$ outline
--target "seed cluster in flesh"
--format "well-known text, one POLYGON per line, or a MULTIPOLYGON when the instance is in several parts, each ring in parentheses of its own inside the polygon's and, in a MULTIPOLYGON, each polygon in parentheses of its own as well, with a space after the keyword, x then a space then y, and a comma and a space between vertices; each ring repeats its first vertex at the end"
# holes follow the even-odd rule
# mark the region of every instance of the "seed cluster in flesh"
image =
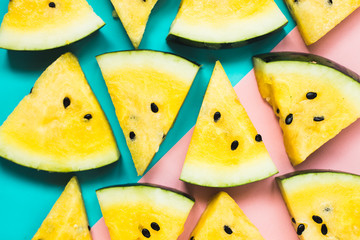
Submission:
MULTIPOLYGON (((143 228, 140 226, 139 225, 139 229, 141 229, 141 232, 144 237, 149 238, 151 237, 151 233, 150 232, 147 228, 143 228)), ((152 222, 150 225, 151 228, 155 231, 160 231, 160 227, 156 222, 152 222)))
MULTIPOLYGON (((321 224, 321 232, 324 236, 327 235, 328 231, 327 225, 324 222, 323 224, 323 220, 320 216, 314 215, 313 214, 312 219, 316 224, 321 224)), ((298 225, 296 229, 297 235, 301 236, 306 229, 306 225, 302 223, 298 225)), ((296 220, 293 218, 291 219, 294 224, 296 224, 296 220)), ((327 211, 326 208, 325 211, 327 211)))

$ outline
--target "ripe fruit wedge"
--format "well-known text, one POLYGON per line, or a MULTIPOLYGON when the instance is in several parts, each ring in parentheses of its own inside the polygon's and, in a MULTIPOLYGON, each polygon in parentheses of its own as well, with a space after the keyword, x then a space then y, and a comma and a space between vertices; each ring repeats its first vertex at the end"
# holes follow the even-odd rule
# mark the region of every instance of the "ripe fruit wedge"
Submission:
POLYGON ((263 240, 264 239, 257 228, 253 225, 234 200, 225 192, 219 192, 211 201, 202 215, 191 235, 190 240, 212 240, 227 239, 231 240, 240 239, 263 240))
POLYGON ((179 192, 169 189, 161 188, 156 186, 140 184, 142 185, 137 185, 117 186, 105 188, 96 191, 97 195, 105 222, 109 230, 111 239, 145 239, 149 238, 154 240, 177 239, 183 230, 183 226, 194 203, 194 201, 191 197, 179 192))
POLYGON ((95 14, 86 0, 55 0, 57 1, 41 0, 32 1, 26 0, 10 0, 8 8, 8 12, 3 19, 0 30, 0 47, 12 50, 41 50, 50 49, 70 44, 87 36, 94 32, 105 24, 100 17, 95 14))
POLYGON ((192 46, 217 49, 222 48, 228 48, 240 46, 257 39, 262 38, 275 31, 280 29, 287 24, 287 20, 273 0, 214 0, 182 0, 178 13, 171 26, 167 40, 173 41, 192 46))
POLYGON ((112 3, 126 31, 135 49, 137 49, 142 39, 146 26, 149 17, 153 8, 157 2, 157 0, 111 0, 112 3))
POLYGON ((18 164, 37 169, 58 172, 65 172, 85 170, 99 167, 109 164, 118 160, 120 155, 110 126, 99 104, 88 83, 75 56, 70 53, 66 53, 57 59, 53 64, 48 67, 36 82, 30 94, 22 100, 0 128, 0 155, 18 164))
POLYGON ((273 108, 275 113, 279 118, 280 126, 283 132, 285 148, 288 155, 293 165, 297 165, 302 162, 312 153, 329 140, 336 136, 340 131, 348 126, 360 117, 360 91, 359 76, 347 69, 327 59, 315 55, 298 53, 271 53, 258 55, 253 58, 255 73, 259 89, 262 96, 273 108))
POLYGON ((216 64, 205 95, 188 151, 181 174, 180 179, 184 181, 199 185, 215 187, 227 187, 240 185, 266 178, 278 172, 267 151, 261 137, 256 130, 243 107, 239 101, 235 92, 226 74, 219 61, 216 64))
POLYGON ((174 122, 179 110, 183 103, 198 70, 199 66, 187 60, 175 55, 167 53, 145 50, 139 51, 128 51, 109 53, 97 56, 97 59, 114 105, 119 122, 124 134, 138 174, 142 175, 151 161, 174 122))
POLYGON ((47 239, 56 240, 67 239, 86 240, 90 240, 92 239, 88 223, 86 211, 84 205, 80 188, 77 178, 73 177, 66 186, 64 191, 56 202, 53 207, 32 239, 33 240, 47 239))
POLYGON ((360 6, 360 0, 340 0, 342 1, 334 0, 284 0, 292 16, 297 23, 298 28, 304 40, 307 45, 313 44, 321 38, 347 17, 355 10, 360 6))
POLYGON ((303 171, 293 173, 277 178, 278 183, 292 219, 294 227, 300 239, 305 240, 340 239, 360 239, 360 176, 352 174, 339 172, 314 170, 312 171, 303 171))

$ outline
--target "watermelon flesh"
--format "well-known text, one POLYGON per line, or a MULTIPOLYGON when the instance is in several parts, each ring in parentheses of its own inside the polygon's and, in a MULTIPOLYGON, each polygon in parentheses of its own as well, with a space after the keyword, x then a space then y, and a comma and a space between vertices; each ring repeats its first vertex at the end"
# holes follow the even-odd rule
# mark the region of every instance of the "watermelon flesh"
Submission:
POLYGON ((0 128, 0 156, 10 160, 21 165, 37 169, 58 172, 67 172, 91 169, 109 164, 118 160, 120 155, 111 128, 101 107, 87 82, 76 57, 70 53, 66 53, 57 59, 53 64, 48 67, 36 82, 30 94, 24 97, 0 128))
POLYGON ((284 200, 287 206, 296 232, 301 240, 340 239, 360 239, 360 176, 352 174, 339 172, 311 170, 310 171, 296 172, 277 178, 277 181, 281 190, 284 200))
POLYGON ((41 0, 32 1, 26 0, 10 0, 8 8, 8 13, 5 15, 0 28, 0 47, 13 50, 41 50, 50 49, 66 45, 81 39, 89 35, 100 28, 105 24, 101 18, 95 14, 91 7, 86 0, 55 0, 57 1, 41 0))
POLYGON ((298 53, 273 53, 258 55, 253 58, 256 78, 261 95, 272 107, 275 113, 279 118, 279 123, 283 132, 285 148, 292 164, 297 165, 304 161, 308 156, 329 140, 337 135, 340 131, 348 126, 360 117, 360 91, 359 76, 347 69, 331 61, 315 55, 298 53))
POLYGON ((262 136, 255 129, 244 108, 239 101, 237 96, 219 60, 215 65, 214 70, 204 97, 203 103, 199 114, 189 147, 181 174, 180 179, 184 181, 199 185, 215 187, 225 187, 236 186, 263 179, 268 177, 277 173, 277 170, 270 157, 262 140, 262 136))
POLYGON ((88 223, 87 216, 80 188, 79 183, 76 177, 73 177, 68 183, 65 188, 63 192, 56 202, 36 233, 32 239, 33 240, 61 239, 74 240, 90 240, 92 239, 88 223))
POLYGON ((110 233, 111 239, 153 239, 157 240, 172 239, 176 240, 183 230, 183 226, 195 201, 189 196, 171 189, 167 189, 157 186, 141 184, 136 185, 120 186, 109 187, 97 190, 96 192, 104 219, 110 233))

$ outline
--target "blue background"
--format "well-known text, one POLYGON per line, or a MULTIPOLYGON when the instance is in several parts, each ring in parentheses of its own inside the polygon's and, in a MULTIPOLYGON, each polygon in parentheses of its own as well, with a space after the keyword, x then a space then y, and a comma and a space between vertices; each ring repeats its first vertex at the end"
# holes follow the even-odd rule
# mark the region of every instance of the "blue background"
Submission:
MULTIPOLYGON (((0 182, 2 186, 0 190, 0 239, 14 240, 31 239, 72 176, 77 175, 81 185, 89 220, 91 227, 102 216, 95 193, 96 189, 110 185, 136 182, 140 179, 137 175, 122 132, 117 120, 114 109, 99 68, 96 61, 95 56, 106 52, 133 49, 124 29, 120 21, 113 18, 112 13, 113 9, 110 0, 87 0, 96 13, 105 21, 106 25, 99 31, 84 39, 65 47, 56 49, 37 52, 19 52, 0 49, 0 123, 2 124, 24 96, 28 94, 33 85, 42 72, 63 53, 70 51, 76 55, 91 86, 110 122, 120 149, 122 156, 118 162, 98 169, 75 173, 50 173, 26 168, 15 164, 4 159, 0 159, 0 182)), ((278 5, 289 21, 284 29, 260 41, 239 48, 222 50, 212 50, 200 49, 173 44, 167 44, 165 40, 172 22, 176 15, 181 0, 159 0, 154 9, 149 20, 145 34, 139 48, 172 52, 201 64, 201 68, 173 127, 170 131, 160 149, 149 168, 157 162, 195 123, 205 90, 211 75, 214 64, 217 59, 221 61, 233 85, 239 82, 252 68, 251 57, 257 53, 269 52, 295 26, 282 0, 274 0, 278 5)), ((7 11, 8 1, 0 1, 0 14, 1 20, 7 11)))

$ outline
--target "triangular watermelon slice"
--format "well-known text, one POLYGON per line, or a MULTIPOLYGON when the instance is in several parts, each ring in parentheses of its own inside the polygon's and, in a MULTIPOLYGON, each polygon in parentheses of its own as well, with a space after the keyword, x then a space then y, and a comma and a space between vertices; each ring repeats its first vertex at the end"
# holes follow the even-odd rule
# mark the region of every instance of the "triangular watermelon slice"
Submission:
POLYGON ((205 95, 203 102, 192 137, 180 178, 181 180, 199 185, 217 187, 227 187, 240 185, 266 178, 277 173, 277 169, 270 158, 269 154, 266 149, 261 136, 256 130, 243 107, 239 101, 235 92, 226 74, 219 61, 216 64, 205 95))
POLYGON ((50 66, 44 72, 36 82, 30 94, 22 100, 0 128, 0 156, 1 156, 21 165, 37 169, 58 172, 66 172, 92 169, 109 164, 118 160, 120 155, 110 126, 100 106, 87 81, 75 56, 69 52, 60 57, 50 66))
POLYGON ((196 226, 191 234, 190 240, 208 240, 231 239, 241 239, 262 240, 264 239, 257 228, 253 225, 234 200, 225 192, 219 192, 210 202, 202 215, 196 226))
POLYGON ((157 0, 111 0, 112 3, 131 41, 135 49, 137 49, 142 39, 146 26, 149 17, 153 8, 157 2, 157 0))
POLYGON ((48 0, 10 0, 8 8, 8 13, 5 15, 0 28, 0 47, 13 50, 39 50, 50 49, 66 45, 81 39, 89 35, 101 27, 105 24, 100 17, 96 15, 86 0, 56 0, 52 1, 48 0))
POLYGON ((291 162, 294 166, 299 164, 305 160, 308 156, 329 140, 336 136, 340 131, 348 126, 360 117, 360 77, 353 72, 329 60, 316 55, 301 53, 282 52, 280 53, 271 53, 258 55, 253 58, 255 73, 260 93, 265 100, 270 103, 275 113, 279 118, 279 123, 283 132, 285 148, 291 162))
POLYGON ((104 219, 109 231, 111 238, 117 240, 143 239, 164 240, 175 240, 182 233, 186 219, 195 201, 189 196, 175 190, 163 188, 158 186, 141 184, 131 185, 108 187, 96 191, 104 219))
POLYGON ((307 45, 313 44, 321 38, 347 17, 355 10, 360 7, 360 0, 343 0, 339 1, 335 0, 284 0, 292 16, 297 23, 298 28, 304 40, 307 45))
POLYGON ((309 170, 291 173, 277 178, 277 181, 281 190, 284 200, 291 216, 293 225, 298 235, 299 239, 304 240, 343 239, 355 240, 360 238, 360 176, 353 174, 340 172, 319 170, 309 170))
POLYGON ((40 240, 53 239, 51 240, 60 239, 64 239, 88 240, 92 239, 88 223, 86 211, 84 205, 80 188, 77 178, 73 177, 68 183, 65 188, 65 189, 54 205, 51 210, 34 236, 31 240, 40 240))
POLYGON ((139 51, 126 51, 103 54, 97 57, 97 59, 114 105, 118 119, 124 134, 138 174, 142 175, 151 161, 168 132, 172 126, 183 103, 198 70, 199 66, 187 60, 175 55, 167 53, 145 50, 139 51))

